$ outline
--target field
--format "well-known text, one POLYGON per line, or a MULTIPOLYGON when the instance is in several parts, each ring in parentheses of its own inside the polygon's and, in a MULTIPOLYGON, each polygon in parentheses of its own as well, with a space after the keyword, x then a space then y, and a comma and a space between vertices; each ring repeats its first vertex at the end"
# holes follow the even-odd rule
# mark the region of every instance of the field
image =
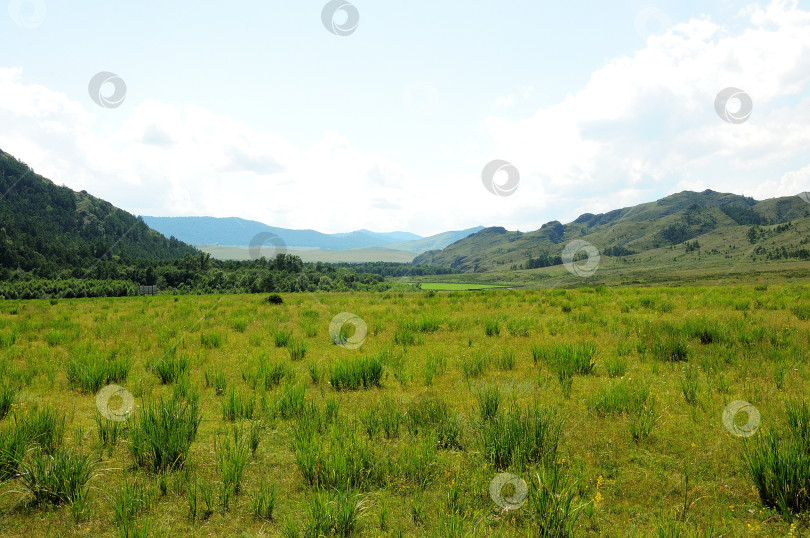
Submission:
POLYGON ((478 290, 495 289, 503 286, 484 284, 447 283, 424 282, 420 284, 420 288, 424 290, 445 291, 469 291, 478 290))
MULTIPOLYGON (((807 354, 810 337, 810 287, 800 285, 665 288, 597 288, 460 292, 284 294, 282 304, 269 303, 266 295, 186 296, 0 302, 0 418, 0 534, 5 536, 64 535, 424 536, 547 535, 606 536, 807 536, 806 517, 791 518, 791 502, 808 509, 807 489, 789 498, 783 510, 763 505, 746 461, 763 461, 770 448, 787 446, 789 418, 784 409, 810 395, 807 354), (754 406, 724 418, 726 407, 740 399, 754 406), (109 383, 125 388, 110 399, 109 383), (341 312, 343 325, 329 324, 341 312)), ((808 483, 807 472, 791 465, 793 479, 808 483)), ((785 447, 781 453, 788 464, 803 461, 785 447)))
MULTIPOLYGON (((411 263, 417 254, 408 251, 386 248, 367 248, 340 250, 323 250, 315 248, 293 247, 285 248, 286 253, 298 256, 305 262, 352 263, 373 262, 377 261, 388 262, 411 263)), ((213 245, 198 245, 198 249, 210 254, 214 259, 229 260, 248 260, 252 258, 248 247, 213 245)))

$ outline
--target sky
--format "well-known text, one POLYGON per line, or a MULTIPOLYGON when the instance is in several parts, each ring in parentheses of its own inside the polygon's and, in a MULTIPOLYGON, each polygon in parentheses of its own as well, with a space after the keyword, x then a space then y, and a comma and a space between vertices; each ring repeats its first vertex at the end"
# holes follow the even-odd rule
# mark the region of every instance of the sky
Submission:
POLYGON ((399 230, 425 235, 483 225, 530 231, 553 219, 568 223, 578 216, 649 202, 679 191, 712 189, 764 199, 810 191, 810 1, 618 2, 465 1, 275 0, 212 2, 0 0, 0 79, 0 147, 56 183, 87 191, 137 215, 243 217, 276 226, 336 233, 365 228, 380 232, 399 230), (717 96, 728 87, 739 95, 716 107, 717 96))

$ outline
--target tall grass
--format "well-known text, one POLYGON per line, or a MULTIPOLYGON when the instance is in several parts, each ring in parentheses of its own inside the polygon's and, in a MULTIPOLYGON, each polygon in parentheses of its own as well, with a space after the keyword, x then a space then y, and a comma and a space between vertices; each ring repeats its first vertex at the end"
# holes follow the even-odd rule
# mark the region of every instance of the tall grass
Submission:
POLYGON ((19 471, 19 468, 26 453, 30 441, 26 430, 22 428, 17 424, 9 424, 0 431, 0 483, 15 477, 19 471))
POLYGON ((486 385, 477 392, 478 407, 481 420, 486 421, 494 419, 497 415, 501 400, 501 391, 497 385, 486 385))
POLYGON ((499 413, 494 419, 482 423, 480 427, 481 450, 485 459, 497 469, 505 469, 511 467, 522 469, 531 464, 539 464, 548 465, 555 461, 562 429, 561 420, 551 411, 539 407, 535 405, 525 409, 515 406, 503 413, 499 413))
POLYGON ((152 371, 159 379, 162 384, 169 384, 173 383, 184 374, 188 372, 189 366, 188 360, 184 357, 178 357, 174 349, 168 352, 155 363, 152 367, 152 371))
POLYGON ((154 489, 141 481, 136 479, 132 481, 124 480, 122 485, 118 488, 112 502, 114 518, 122 533, 129 535, 129 531, 134 527, 134 519, 141 514, 149 512, 154 504, 156 495, 154 489))
POLYGON ((385 459, 374 450, 372 444, 367 440, 361 439, 357 434, 356 428, 346 423, 330 427, 326 441, 319 437, 313 423, 299 421, 299 427, 293 430, 292 445, 298 467, 306 483, 313 488, 343 488, 348 486, 357 489, 367 489, 376 485, 383 485, 386 478, 386 470, 385 459))
POLYGON ((97 392, 104 386, 111 383, 118 383, 124 381, 128 376, 131 365, 131 359, 118 356, 116 349, 105 354, 97 351, 86 349, 67 363, 67 379, 71 388, 78 389, 93 393, 97 392))
POLYGON ((53 455, 62 445, 65 429, 65 415, 59 412, 52 406, 48 405, 28 412, 18 421, 17 426, 27 438, 28 442, 37 445, 47 455, 53 455))
POLYGON ((744 445, 744 459, 748 473, 751 477, 758 492, 761 502, 766 506, 776 509, 789 520, 796 514, 810 511, 810 407, 807 402, 786 402, 785 409, 787 426, 786 431, 781 432, 774 428, 747 439, 744 445))
POLYGON ((183 468, 187 459, 191 443, 195 440, 201 419, 197 397, 186 402, 174 396, 168 399, 161 398, 146 404, 141 412, 135 416, 130 435, 131 442, 129 448, 137 466, 157 472, 169 471, 183 468))
POLYGON ((280 348, 287 346, 292 337, 292 330, 290 329, 280 327, 273 331, 273 338, 275 347, 280 348))
POLYGON ((295 373, 293 369, 289 364, 279 361, 271 361, 260 358, 257 365, 251 369, 243 370, 242 374, 243 380, 249 383, 254 390, 261 387, 266 390, 270 390, 276 387, 285 379, 292 381, 295 377, 295 373))
POLYGON ((535 521, 536 529, 536 536, 567 538, 573 537, 576 523, 587 503, 576 504, 579 497, 576 484, 571 484, 562 465, 553 464, 548 467, 542 468, 537 472, 529 490, 528 509, 535 521))
POLYGON ((301 360, 305 357, 307 349, 307 345, 305 341, 295 338, 291 338, 287 343, 286 347, 291 360, 296 361, 301 360))
POLYGON ((462 377, 464 381, 468 381, 471 379, 476 379, 483 376, 489 366, 490 360, 486 354, 479 352, 475 352, 471 355, 461 357, 461 363, 462 377))
POLYGON ((269 521, 273 521, 276 514, 274 514, 277 502, 277 486, 269 484, 262 479, 256 492, 254 493, 251 505, 251 509, 253 514, 257 519, 261 519, 269 521))
POLYGON ((245 418, 249 419, 253 417, 255 406, 255 400, 252 394, 246 395, 238 391, 232 386, 221 402, 221 408, 223 420, 232 422, 238 419, 245 418))
POLYGON ((0 420, 2 420, 10 411, 16 397, 17 391, 10 383, 7 382, 0 384, 0 420))
POLYGON ((222 487, 220 496, 224 510, 229 510, 231 497, 241 492, 244 473, 248 458, 248 444, 240 429, 233 427, 233 439, 226 435, 215 439, 215 454, 222 481, 222 487))
POLYGON ((622 380, 617 382, 602 386, 595 394, 587 399, 588 409, 600 416, 638 413, 648 401, 651 395, 649 386, 641 383, 622 380))
POLYGON ((21 463, 20 481, 32 496, 35 503, 46 503, 56 505, 72 505, 86 500, 88 491, 88 485, 92 472, 92 467, 89 455, 82 454, 74 451, 60 448, 51 455, 40 449, 36 450, 21 463))
POLYGON ((388 440, 398 438, 400 433, 400 428, 404 419, 404 415, 397 404, 391 398, 385 398, 369 406, 360 413, 360 418, 370 439, 381 436, 388 440))
POLYGON ((337 360, 330 369, 329 375, 331 384, 333 389, 338 391, 366 389, 374 387, 379 387, 383 372, 383 363, 380 356, 365 356, 358 358, 346 358, 337 360))

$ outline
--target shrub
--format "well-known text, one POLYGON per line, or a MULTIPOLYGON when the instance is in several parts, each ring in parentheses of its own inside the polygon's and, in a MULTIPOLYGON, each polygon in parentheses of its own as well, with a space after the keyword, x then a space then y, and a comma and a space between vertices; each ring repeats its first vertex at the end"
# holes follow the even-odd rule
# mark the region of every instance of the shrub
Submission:
POLYGON ((480 427, 481 446, 484 458, 496 468, 502 470, 512 466, 519 470, 529 464, 539 464, 548 465, 555 461, 562 428, 561 421, 553 412, 535 406, 524 409, 514 406, 509 411, 497 415, 494 419, 482 423, 480 427))
POLYGON ((271 304, 282 304, 283 300, 282 296, 276 293, 272 293, 274 294, 270 294, 267 298, 267 302, 271 304))
POLYGON ((33 497, 35 503, 46 503, 54 505, 72 505, 78 502, 82 502, 86 499, 88 488, 87 484, 91 476, 92 468, 89 456, 64 449, 59 449, 51 455, 40 449, 36 449, 21 465, 20 481, 33 497))
POLYGON ((195 439, 201 419, 198 402, 196 396, 189 401, 182 401, 174 396, 168 400, 161 399, 146 404, 140 414, 136 416, 130 435, 131 441, 130 450, 138 467, 148 468, 156 472, 176 470, 184 467, 191 444, 195 439))
POLYGON ((383 371, 383 366, 382 359, 378 356, 365 356, 358 358, 350 358, 340 359, 334 363, 330 370, 330 382, 334 390, 352 390, 367 389, 373 387, 379 387, 383 371))

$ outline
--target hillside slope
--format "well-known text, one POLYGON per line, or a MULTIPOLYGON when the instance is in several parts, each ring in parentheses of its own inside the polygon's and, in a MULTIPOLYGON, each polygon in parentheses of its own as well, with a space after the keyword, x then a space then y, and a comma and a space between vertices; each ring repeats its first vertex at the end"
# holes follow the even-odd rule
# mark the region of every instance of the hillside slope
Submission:
POLYGON ((710 257, 734 259, 748 250, 761 259, 803 259, 810 247, 810 204, 797 196, 757 201, 746 197, 707 190, 701 193, 686 191, 653 202, 600 214, 583 214, 568 225, 553 221, 530 233, 512 232, 500 227, 488 228, 455 243, 442 250, 427 252, 415 258, 414 263, 454 268, 467 272, 480 272, 510 269, 529 269, 559 265, 564 245, 577 238, 596 246, 602 257, 620 258, 627 266, 643 262, 647 264, 666 264, 670 253, 688 251, 696 253, 698 264, 710 257))
POLYGON ((84 267, 99 260, 117 257, 142 260, 170 260, 182 258, 186 253, 197 254, 197 250, 174 238, 168 239, 150 228, 139 218, 83 191, 77 192, 53 182, 35 173, 25 164, 0 150, 0 249, 0 268, 35 271, 39 276, 50 277, 67 268, 84 267))

